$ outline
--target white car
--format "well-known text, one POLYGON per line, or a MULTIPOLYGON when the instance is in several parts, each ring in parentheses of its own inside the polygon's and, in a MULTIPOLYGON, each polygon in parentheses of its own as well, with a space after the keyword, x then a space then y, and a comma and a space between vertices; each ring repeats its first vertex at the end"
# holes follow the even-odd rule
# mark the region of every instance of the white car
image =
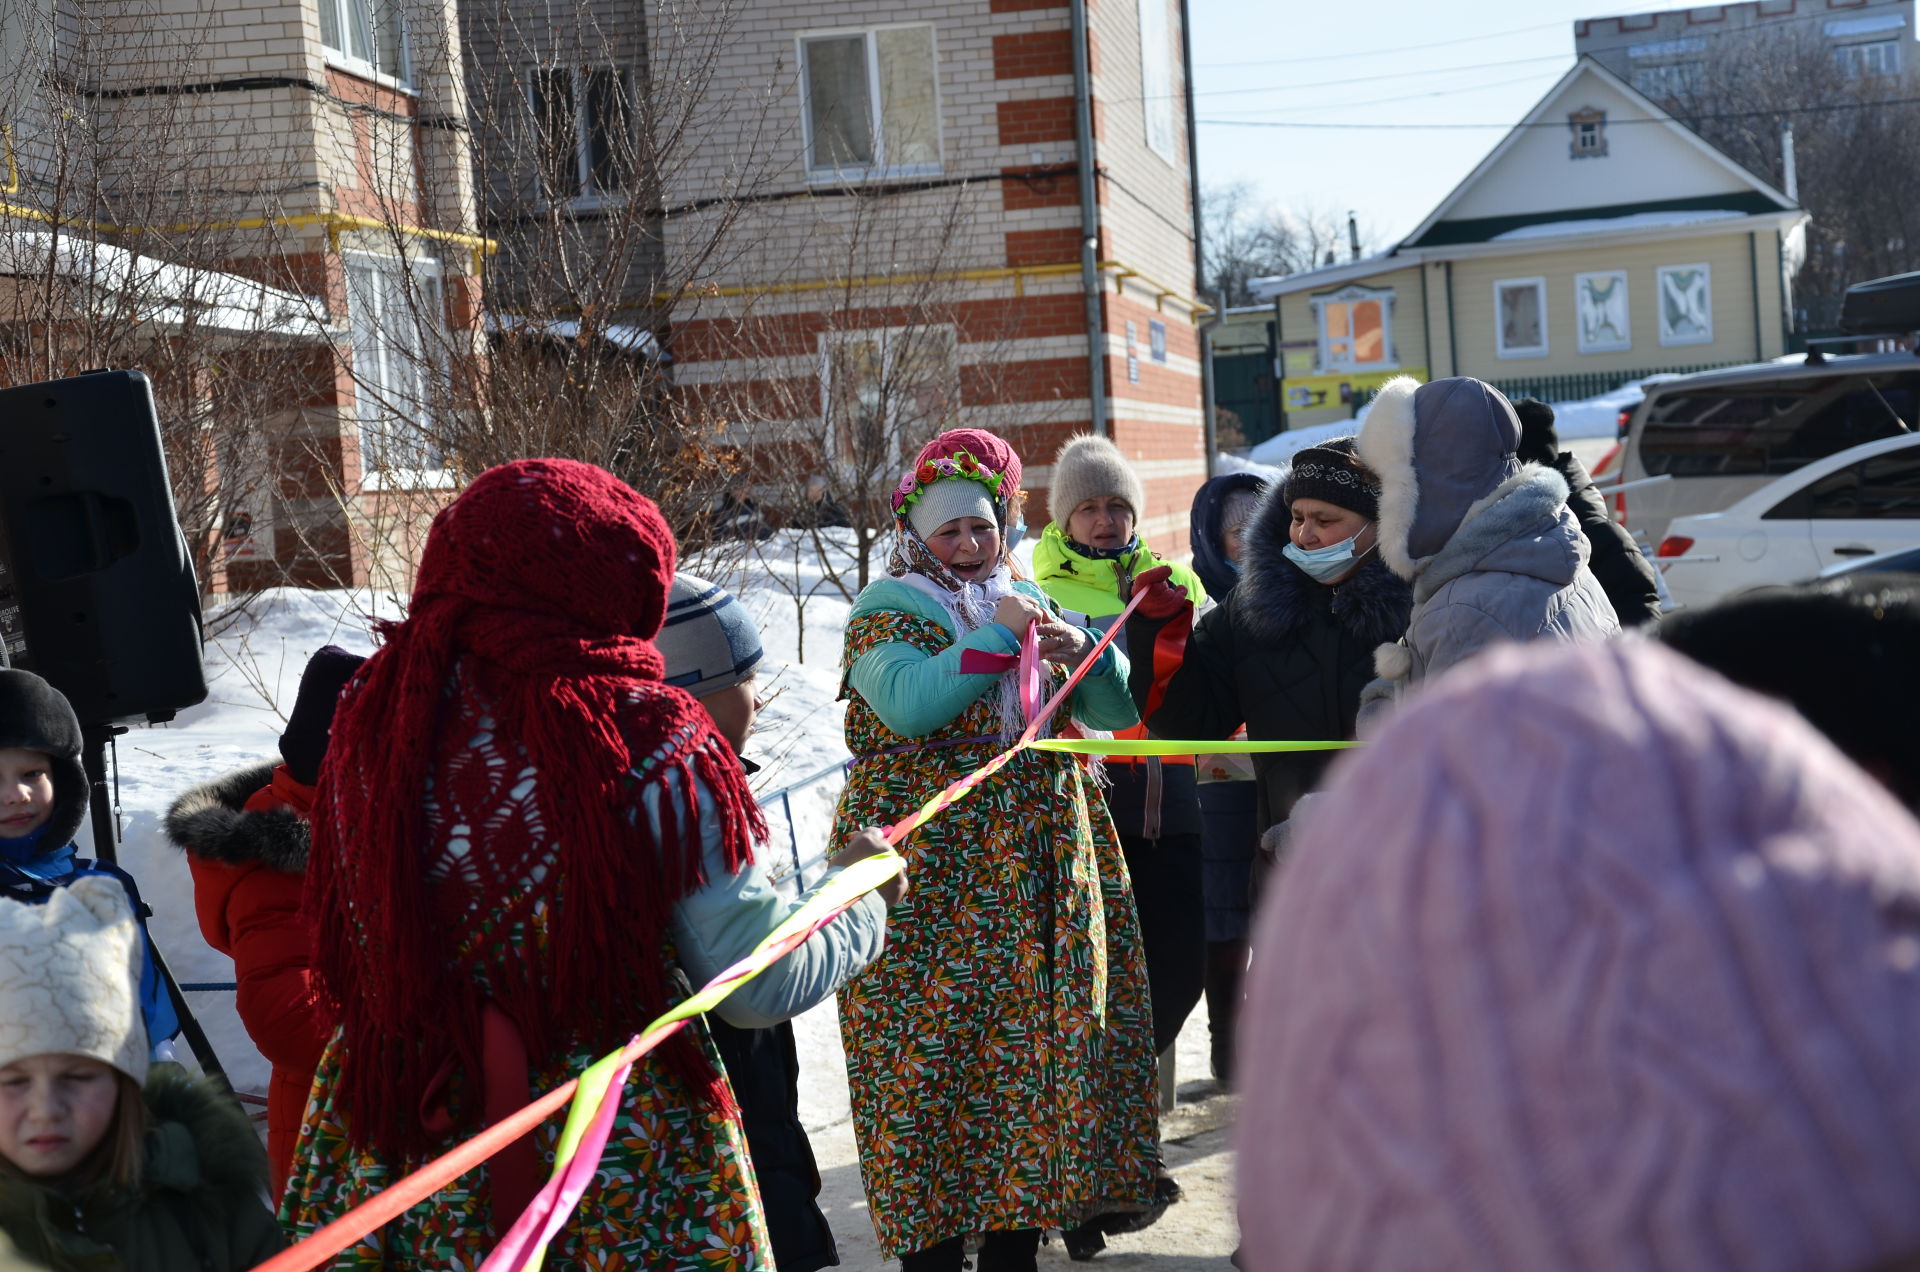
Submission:
POLYGON ((1789 584, 1815 577, 1831 566, 1920 544, 1920 434, 1907 433, 1858 445, 1810 463, 1762 487, 1717 513, 1674 517, 1655 555, 1676 606, 1701 606, 1723 597, 1765 586, 1789 584))

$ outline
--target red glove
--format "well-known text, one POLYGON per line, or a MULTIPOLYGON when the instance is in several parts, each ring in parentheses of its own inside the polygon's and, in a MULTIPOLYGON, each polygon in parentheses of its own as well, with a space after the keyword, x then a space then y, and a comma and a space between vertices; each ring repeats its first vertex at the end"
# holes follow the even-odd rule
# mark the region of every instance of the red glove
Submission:
POLYGON ((1143 596, 1135 612, 1147 618, 1164 619, 1172 617, 1188 604, 1185 587, 1172 585, 1169 581, 1172 573, 1170 565, 1160 565, 1135 577, 1129 596, 1143 596))

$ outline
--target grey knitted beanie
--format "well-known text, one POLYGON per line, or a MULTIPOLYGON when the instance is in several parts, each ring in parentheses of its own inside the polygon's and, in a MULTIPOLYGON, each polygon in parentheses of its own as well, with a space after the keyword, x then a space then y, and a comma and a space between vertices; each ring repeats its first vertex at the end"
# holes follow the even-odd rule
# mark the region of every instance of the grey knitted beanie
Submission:
POLYGON ((1092 435, 1081 435, 1070 439, 1057 454, 1052 467, 1048 499, 1052 520, 1064 527, 1073 510, 1089 499, 1104 496, 1116 496, 1125 501, 1138 521, 1144 515, 1145 497, 1141 482, 1120 450, 1110 440, 1092 435))
POLYGON ((1238 1072, 1251 1074, 1239 1134, 1240 1214, 1248 1266, 1268 1272, 1510 1272, 1736 1268, 1749 1272, 1860 1272, 1920 1248, 1920 824, 1798 717, 1644 641, 1513 646, 1482 654, 1411 701, 1366 749, 1344 756, 1302 823, 1260 923, 1241 1022, 1238 1072))

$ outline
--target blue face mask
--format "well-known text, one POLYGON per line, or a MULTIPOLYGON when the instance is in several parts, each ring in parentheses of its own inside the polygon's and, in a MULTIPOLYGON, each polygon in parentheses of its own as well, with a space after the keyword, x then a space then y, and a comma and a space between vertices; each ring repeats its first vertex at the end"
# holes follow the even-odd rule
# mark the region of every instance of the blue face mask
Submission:
POLYGON ((1019 522, 1008 528, 1006 532, 1004 550, 1011 553, 1023 539, 1027 529, 1025 522, 1019 522))
POLYGON ((1343 575, 1373 551, 1372 547, 1356 555, 1353 549, 1358 537, 1357 531, 1355 536, 1341 542, 1311 550, 1302 549, 1290 541, 1283 547, 1283 554, 1311 578, 1325 585, 1343 575))

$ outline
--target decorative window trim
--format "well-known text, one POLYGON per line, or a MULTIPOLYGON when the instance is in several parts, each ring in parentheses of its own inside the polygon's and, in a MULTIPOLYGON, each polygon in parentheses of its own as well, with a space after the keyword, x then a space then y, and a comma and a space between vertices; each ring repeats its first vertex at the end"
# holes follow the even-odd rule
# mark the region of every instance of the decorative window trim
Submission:
POLYGON ((1497 279, 1493 283, 1493 304, 1494 330, 1497 357, 1503 359, 1546 357, 1550 355, 1550 328, 1545 276, 1497 279), (1504 315, 1502 311, 1502 289, 1526 287, 1531 286, 1536 292, 1540 326, 1540 340, 1538 345, 1510 346, 1506 344, 1504 315))
POLYGON ((1398 351, 1393 332, 1396 291, 1391 288, 1370 288, 1354 284, 1333 292, 1310 297, 1309 306, 1316 329, 1314 364, 1315 373, 1389 371, 1399 369, 1398 351), (1337 303, 1352 305, 1366 301, 1378 301, 1382 308, 1382 330, 1383 360, 1376 362, 1360 362, 1351 358, 1337 359, 1332 355, 1325 320, 1325 305, 1337 303))
POLYGON ((1703 263, 1662 266, 1656 270, 1656 291, 1655 300, 1659 326, 1659 343, 1665 347, 1711 344, 1714 340, 1713 297, 1710 264, 1703 263), (1702 276, 1705 300, 1704 317, 1704 334, 1683 335, 1674 333, 1669 323, 1667 305, 1667 276, 1684 271, 1699 271, 1702 276))
POLYGON ((1584 355, 1631 351, 1632 345, 1631 320, 1631 303, 1627 270, 1610 270, 1579 273, 1574 276, 1575 329, 1578 352, 1584 355), (1612 279, 1620 290, 1622 313, 1621 338, 1617 341, 1589 341, 1587 337, 1587 324, 1582 320, 1581 306, 1585 298, 1587 280, 1612 279))
POLYGON ((1606 110, 1588 106, 1568 114, 1568 124, 1570 131, 1570 157, 1575 160, 1606 157, 1608 153, 1606 133, 1606 110))
POLYGON ((940 48, 937 24, 921 21, 803 30, 794 37, 798 75, 802 149, 801 162, 808 183, 819 184, 937 175, 943 171, 946 154, 940 78, 940 48), (873 138, 874 159, 871 163, 816 167, 813 162, 814 150, 807 44, 815 40, 862 37, 865 44, 869 114, 873 138), (882 31, 924 29, 928 32, 933 72, 932 86, 934 131, 938 158, 932 163, 896 164, 888 160, 877 34, 882 31))

